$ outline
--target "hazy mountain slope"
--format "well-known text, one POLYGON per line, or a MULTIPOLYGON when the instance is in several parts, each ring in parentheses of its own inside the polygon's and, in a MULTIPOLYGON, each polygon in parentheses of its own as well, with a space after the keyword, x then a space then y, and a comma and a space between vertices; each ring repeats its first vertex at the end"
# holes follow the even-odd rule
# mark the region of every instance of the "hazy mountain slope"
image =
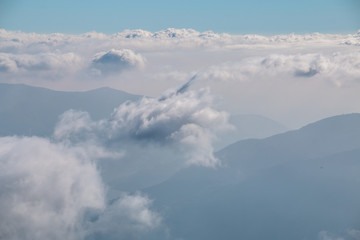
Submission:
POLYGON ((145 190, 155 201, 158 208, 163 210, 169 227, 175 237, 187 239, 318 239, 319 232, 326 231, 337 234, 345 234, 346 230, 356 228, 360 220, 360 193, 357 188, 360 181, 360 114, 349 114, 325 119, 306 126, 300 129, 261 140, 248 140, 240 141, 224 149, 217 154, 226 165, 217 169, 193 167, 180 171, 167 181, 145 190))
MULTIPOLYGON (((186 239, 316 239, 321 231, 328 231, 333 233, 340 234, 348 229, 353 229, 358 227, 360 212, 360 194, 358 190, 360 162, 360 149, 306 162, 300 164, 290 163, 270 168, 237 184, 231 184, 224 186, 218 186, 214 185, 203 188, 195 194, 188 196, 181 191, 181 187, 177 187, 177 193, 181 201, 166 207, 167 221, 174 235, 186 239)), ((193 183, 186 188, 191 188, 197 183, 193 183)))
POLYGON ((55 91, 48 89, 17 84, 8 84, 0 83, 0 135, 37 135, 41 136, 50 135, 53 131, 54 127, 59 115, 65 111, 71 109, 81 110, 89 112, 93 119, 98 119, 108 117, 115 107, 127 100, 134 100, 140 98, 140 96, 129 94, 125 92, 108 88, 102 88, 84 92, 67 92, 55 91))
POLYGON ((238 115, 232 115, 229 119, 229 123, 235 127, 235 129, 229 132, 226 136, 222 136, 220 142, 215 147, 219 150, 227 146, 228 145, 241 140, 252 138, 260 139, 268 137, 277 134, 285 132, 289 130, 287 127, 280 123, 266 117, 258 115, 248 114, 242 114, 238 115))
POLYGON ((349 114, 330 117, 308 125, 298 130, 291 131, 260 140, 252 139, 240 141, 233 144, 218 152, 217 156, 223 160, 223 162, 237 168, 243 172, 247 172, 259 168, 267 167, 284 162, 302 159, 314 158, 354 149, 360 148, 360 113, 349 114))

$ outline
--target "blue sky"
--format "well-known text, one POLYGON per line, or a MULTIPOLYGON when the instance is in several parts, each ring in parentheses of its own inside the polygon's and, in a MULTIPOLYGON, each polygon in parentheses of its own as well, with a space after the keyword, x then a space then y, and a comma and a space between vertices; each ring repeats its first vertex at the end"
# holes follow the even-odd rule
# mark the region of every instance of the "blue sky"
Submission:
POLYGON ((192 1, 188 0, 165 0, 151 1, 147 0, 121 1, 114 0, 100 1, 91 0, 83 1, 64 0, 60 1, 44 0, 0 0, 0 27, 10 30, 21 30, 27 32, 39 32, 48 33, 52 32, 81 33, 95 30, 96 32, 112 33, 121 31, 125 29, 143 29, 151 31, 156 31, 170 27, 179 28, 192 28, 200 31, 211 30, 217 32, 240 33, 257 33, 262 34, 323 32, 330 33, 352 33, 360 29, 360 0, 304 0, 300 1, 278 0, 225 0, 221 1, 205 0, 192 1))

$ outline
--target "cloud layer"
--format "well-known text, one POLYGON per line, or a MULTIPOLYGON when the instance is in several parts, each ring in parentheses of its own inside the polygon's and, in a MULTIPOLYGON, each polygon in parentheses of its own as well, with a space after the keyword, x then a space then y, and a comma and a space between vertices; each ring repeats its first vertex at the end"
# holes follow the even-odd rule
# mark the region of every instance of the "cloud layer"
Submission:
POLYGON ((53 53, 46 53, 33 55, 27 54, 20 54, 0 53, 0 72, 16 74, 18 73, 33 72, 51 72, 51 74, 55 73, 59 74, 64 71, 71 73, 82 67, 82 59, 74 53, 59 54, 53 53))
POLYGON ((314 54, 280 55, 271 55, 264 57, 250 57, 238 62, 228 62, 217 65, 211 66, 203 70, 198 74, 198 78, 205 80, 228 81, 255 81, 259 79, 265 79, 268 81, 273 81, 272 78, 287 77, 291 80, 291 78, 310 78, 314 77, 321 78, 337 86, 346 85, 359 82, 360 72, 360 52, 350 53, 314 54))
POLYGON ((73 51, 79 46, 81 51, 91 46, 98 49, 107 49, 110 45, 114 48, 127 48, 141 50, 164 50, 184 48, 186 49, 211 48, 227 48, 250 47, 254 45, 265 47, 282 47, 289 44, 333 45, 358 45, 360 38, 359 32, 354 34, 325 34, 317 33, 300 35, 294 34, 269 36, 265 36, 253 34, 243 35, 218 34, 211 31, 201 32, 191 29, 179 29, 169 28, 154 33, 140 29, 136 30, 128 30, 110 35, 93 32, 77 35, 72 35, 57 33, 47 34, 25 33, 18 31, 7 31, 4 29, 0 29, 1 52, 14 52, 18 53, 23 52, 44 52, 54 48, 73 51))

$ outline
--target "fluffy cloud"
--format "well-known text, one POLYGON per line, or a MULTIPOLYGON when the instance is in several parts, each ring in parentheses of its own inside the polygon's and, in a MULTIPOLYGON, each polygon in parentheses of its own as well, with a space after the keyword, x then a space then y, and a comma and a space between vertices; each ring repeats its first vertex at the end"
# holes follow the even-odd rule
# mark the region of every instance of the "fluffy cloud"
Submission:
POLYGON ((229 81, 252 81, 261 78, 267 78, 283 76, 292 77, 303 77, 307 78, 316 77, 322 77, 336 85, 339 86, 353 82, 357 82, 360 76, 360 55, 359 51, 354 53, 336 53, 324 55, 325 54, 309 54, 287 55, 272 55, 264 57, 254 57, 246 58, 239 62, 227 62, 222 64, 211 66, 199 73, 197 78, 229 81))
POLYGON ((25 54, 19 55, 4 53, 0 53, 0 72, 13 73, 19 73, 27 71, 33 72, 37 72, 52 71, 51 73, 57 72, 60 73, 65 70, 68 72, 73 72, 77 70, 82 64, 81 58, 73 53, 62 54, 48 53, 32 55, 25 54))
POLYGON ((219 162, 213 155, 212 142, 215 138, 217 132, 225 130, 230 127, 227 123, 228 115, 224 112, 220 112, 211 107, 213 101, 208 89, 203 89, 196 91, 191 91, 187 89, 191 81, 177 89, 171 89, 167 91, 159 98, 149 98, 145 97, 137 102, 127 102, 116 108, 110 118, 102 120, 98 122, 93 122, 87 113, 70 111, 63 114, 55 130, 55 137, 59 139, 67 139, 90 138, 85 136, 96 136, 100 141, 109 144, 115 144, 119 142, 135 141, 156 143, 164 145, 173 145, 183 149, 187 154, 187 163, 215 167, 219 162))
POLYGON ((1 181, 0 192, 0 205, 1 209, 0 224, 0 239, 79 239, 85 234, 82 230, 82 218, 85 211, 92 208, 99 209, 104 208, 104 189, 95 165, 84 152, 66 147, 60 144, 54 144, 45 139, 37 138, 28 138, 6 137, 0 139, 0 177, 1 181))
MULTIPOLYGON (((161 69, 155 69, 158 65, 163 66, 171 63, 175 67, 173 72, 183 72, 182 66, 186 65, 183 61, 189 62, 191 69, 185 69, 187 73, 196 71, 210 65, 219 64, 213 59, 223 59, 234 51, 245 50, 263 51, 270 53, 275 51, 279 56, 279 51, 288 51, 289 48, 300 53, 305 49, 317 49, 321 52, 330 49, 334 51, 355 48, 360 42, 360 33, 343 35, 339 34, 322 34, 318 33, 299 35, 293 34, 269 36, 253 35, 239 35, 219 34, 211 31, 199 32, 192 29, 176 29, 171 28, 155 32, 151 32, 143 30, 128 30, 110 35, 93 32, 77 35, 63 34, 59 33, 47 34, 25 33, 18 31, 7 31, 0 28, 0 75, 9 73, 3 78, 22 83, 32 78, 40 80, 56 79, 71 80, 80 79, 95 80, 101 78, 108 80, 113 76, 121 72, 125 75, 129 76, 130 81, 145 77, 137 75, 135 70, 130 73, 123 73, 127 69, 138 70, 149 64, 148 72, 155 71, 150 74, 161 75, 161 69), (180 49, 185 52, 193 50, 195 55, 179 54, 180 49), (200 50, 206 57, 198 59, 192 59, 198 56, 200 50), (34 73, 47 72, 48 74, 34 76, 34 73), (22 73, 21 79, 17 73, 22 73), (145 61, 145 55, 149 62, 145 61)), ((237 72, 225 73, 228 79, 236 76, 237 72)), ((299 74, 310 75, 314 72, 305 72, 300 68, 299 74)), ((240 52, 237 60, 247 57, 240 52)))
POLYGON ((95 69, 100 71, 100 73, 104 74, 116 72, 120 72, 125 70, 136 69, 142 69, 145 65, 145 59, 142 55, 134 53, 132 50, 126 49, 117 50, 112 48, 110 51, 97 53, 94 57, 92 61, 92 67, 95 69))
POLYGON ((150 210, 152 202, 147 196, 137 193, 133 195, 124 194, 118 199, 112 202, 110 206, 104 211, 99 214, 96 221, 88 225, 89 230, 87 239, 134 239, 138 238, 161 226, 162 220, 161 216, 157 213, 150 210))
POLYGON ((124 194, 110 204, 106 206, 105 188, 95 163, 96 158, 100 156, 97 152, 89 151, 85 148, 78 147, 70 147, 63 143, 55 143, 43 138, 31 137, 24 138, 16 137, 2 137, 0 141, 0 200, 1 213, 0 218, 0 239, 16 240, 21 239, 72 239, 77 240, 88 239, 95 234, 114 234, 113 238, 126 235, 135 236, 155 229, 161 225, 161 216, 150 209, 152 201, 139 193, 134 195, 124 194))

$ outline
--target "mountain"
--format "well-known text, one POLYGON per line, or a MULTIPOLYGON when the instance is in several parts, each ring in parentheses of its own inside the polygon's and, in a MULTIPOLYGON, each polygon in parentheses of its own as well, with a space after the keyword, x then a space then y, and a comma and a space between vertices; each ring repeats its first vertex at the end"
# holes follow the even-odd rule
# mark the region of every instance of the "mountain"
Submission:
POLYGON ((360 181, 360 114, 349 114, 328 118, 306 126, 298 130, 288 132, 263 139, 254 139, 239 141, 216 153, 224 165, 215 169, 192 167, 182 170, 164 182, 143 190, 153 199, 157 209, 163 212, 170 234, 175 238, 186 239, 319 239, 324 232, 342 239, 358 239, 349 235, 351 230, 358 231, 360 219, 360 192, 358 188, 360 181))
POLYGON ((68 92, 56 91, 44 88, 30 86, 19 84, 10 84, 0 83, 0 136, 11 135, 27 135, 48 136, 52 134, 55 125, 60 115, 67 110, 72 109, 86 111, 90 114, 93 119, 100 119, 109 116, 113 109, 127 100, 135 100, 140 98, 141 96, 134 95, 121 91, 108 88, 101 88, 84 92, 68 92))
MULTIPOLYGON (((52 134, 55 125, 60 115, 67 110, 72 109, 80 110, 89 112, 92 118, 96 120, 109 116, 115 107, 128 100, 135 101, 143 96, 129 94, 122 91, 109 88, 101 88, 89 91, 81 92, 74 92, 56 91, 44 88, 36 87, 20 84, 12 84, 0 83, 0 136, 13 135, 22 135, 29 136, 33 135, 42 136, 48 136, 52 134)), ((246 115, 245 114, 231 116, 229 121, 236 129, 221 137, 220 141, 216 143, 216 149, 220 149, 239 140, 249 138, 263 138, 288 130, 285 126, 270 119, 259 115, 246 115)))
POLYGON ((360 148, 360 113, 352 113, 354 114, 341 115, 328 118, 319 121, 308 125, 298 130, 291 131, 264 139, 250 139, 237 142, 218 152, 217 155, 224 163, 242 170, 243 172, 275 165, 283 162, 320 157, 336 153, 360 148))
POLYGON ((215 148, 219 150, 227 146, 228 145, 240 140, 248 139, 253 138, 259 139, 260 138, 265 138, 277 134, 285 132, 289 130, 286 126, 269 118, 263 116, 251 114, 240 114, 236 115, 231 115, 228 122, 236 128, 230 132, 226 136, 222 136, 220 142, 216 144, 215 148))

